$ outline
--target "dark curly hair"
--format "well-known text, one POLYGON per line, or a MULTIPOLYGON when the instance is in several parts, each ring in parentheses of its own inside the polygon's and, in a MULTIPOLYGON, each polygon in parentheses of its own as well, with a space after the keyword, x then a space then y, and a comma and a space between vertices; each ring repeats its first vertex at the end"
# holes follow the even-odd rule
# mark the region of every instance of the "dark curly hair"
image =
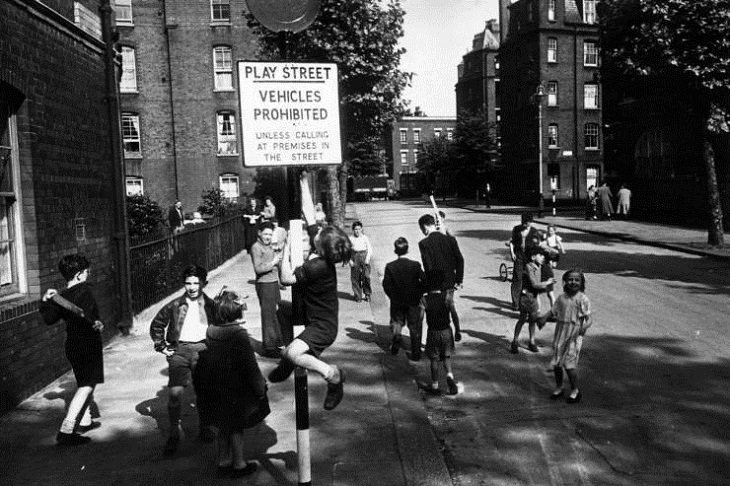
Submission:
POLYGON ((62 257, 58 265, 59 271, 66 281, 70 281, 79 273, 90 267, 89 261, 81 254, 73 254, 62 257))
POLYGON ((317 236, 319 241, 318 248, 320 256, 323 257, 328 264, 343 263, 350 261, 352 254, 352 246, 349 238, 347 234, 339 228, 333 226, 329 226, 322 229, 317 236))
POLYGON ((223 291, 215 298, 217 323, 223 324, 235 321, 243 318, 243 313, 246 308, 246 304, 242 302, 238 294, 232 291, 223 291))

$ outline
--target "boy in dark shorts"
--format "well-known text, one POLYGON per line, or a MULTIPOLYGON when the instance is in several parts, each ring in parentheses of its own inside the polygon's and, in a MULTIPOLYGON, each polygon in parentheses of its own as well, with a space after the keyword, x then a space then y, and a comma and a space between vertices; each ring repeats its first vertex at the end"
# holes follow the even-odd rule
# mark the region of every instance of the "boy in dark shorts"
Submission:
POLYGON ((100 320, 97 304, 87 281, 90 265, 87 259, 81 255, 76 254, 64 256, 60 261, 58 267, 61 274, 67 282, 67 288, 59 293, 56 289, 48 289, 43 296, 39 311, 46 324, 51 325, 62 319, 66 324, 67 336, 65 347, 66 356, 71 364, 77 383, 77 389, 69 405, 68 410, 56 438, 58 444, 72 446, 88 443, 92 439, 79 434, 99 427, 101 423, 92 421, 89 406, 93 400, 93 393, 96 385, 104 382, 102 343, 101 333, 104 327, 100 320))
POLYGON ((451 356, 455 353, 454 336, 450 323, 450 311, 444 291, 439 290, 440 285, 429 285, 430 290, 425 297, 426 318, 428 330, 425 352, 430 360, 431 377, 432 383, 427 389, 428 393, 439 394, 439 370, 442 365, 446 372, 446 378, 448 389, 447 394, 455 396, 458 392, 458 387, 453 372, 451 361, 451 356))
POLYGON ((403 326, 407 324, 410 332, 411 350, 411 360, 419 361, 421 354, 421 344, 423 313, 422 298, 425 287, 425 274, 419 262, 411 260, 405 256, 408 252, 409 246, 407 239, 400 236, 394 243, 394 251, 398 258, 386 265, 384 274, 383 287, 386 294, 390 300, 390 324, 393 335, 390 350, 393 355, 397 354, 401 343, 401 333, 403 326))
MULTIPOLYGON (((206 349, 205 339, 208 326, 213 324, 216 318, 216 310, 214 302, 202 291, 207 282, 207 271, 198 265, 190 265, 183 270, 182 276, 185 292, 163 307, 153 319, 150 328, 150 335, 153 341, 155 350, 165 355, 169 366, 168 398, 168 409, 170 425, 170 433, 164 449, 164 455, 174 454, 180 441, 182 397, 185 389, 191 382, 196 385, 192 378, 200 353, 206 349)), ((212 416, 207 403, 199 399, 197 405, 200 428, 199 439, 208 443, 216 438, 210 427, 212 416)))

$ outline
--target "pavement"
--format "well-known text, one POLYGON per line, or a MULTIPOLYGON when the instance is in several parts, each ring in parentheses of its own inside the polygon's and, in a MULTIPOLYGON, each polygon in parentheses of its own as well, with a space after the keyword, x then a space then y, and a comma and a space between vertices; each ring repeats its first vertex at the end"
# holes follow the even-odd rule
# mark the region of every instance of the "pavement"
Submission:
MULTIPOLYGON (((215 445, 197 441, 197 418, 192 393, 186 397, 183 419, 185 436, 177 455, 167 459, 161 454, 167 432, 166 361, 162 355, 154 352, 148 334, 149 322, 165 300, 137 315, 131 335, 114 337, 105 347, 106 382, 98 387, 95 395, 101 427, 87 433, 93 442, 75 448, 56 447, 54 438, 76 385, 71 373, 65 374, 0 418, 0 483, 10 485, 146 485, 230 484, 234 480, 215 478, 215 445)), ((403 353, 393 357, 388 351, 390 333, 380 293, 376 288, 375 303, 356 303, 351 297, 348 266, 338 268, 340 303, 340 331, 336 341, 323 358, 347 369, 345 399, 335 411, 327 412, 321 409, 326 387, 321 377, 309 374, 310 433, 313 481, 314 485, 453 485, 443 454, 443 445, 435 438, 424 403, 426 399, 417 387, 417 375, 424 375, 426 363, 411 363, 403 353)), ((253 476, 238 481, 256 485, 297 485, 297 466, 293 378, 281 384, 271 384, 268 391, 272 412, 265 422, 246 433, 246 456, 260 465, 253 476)), ((730 252, 702 247, 707 235, 703 231, 630 221, 586 221, 577 216, 560 215, 537 219, 540 224, 552 223, 562 227, 718 258, 730 258, 730 252)), ((260 347, 260 312, 254 290, 250 257, 243 252, 210 273, 208 293, 214 295, 224 285, 249 296, 246 326, 258 351, 260 347)), ((450 200, 446 204, 476 211, 521 213, 526 207, 486 207, 450 200)), ((259 357, 259 364, 265 376, 276 364, 275 360, 259 357)))
MULTIPOLYGON (((182 485, 215 484, 294 485, 298 483, 293 377, 284 383, 268 385, 272 412, 264 423, 246 432, 246 457, 259 463, 258 471, 252 476, 238 480, 216 478, 215 445, 198 441, 197 415, 192 394, 186 395, 183 417, 184 438, 176 455, 165 459, 162 452, 168 429, 166 403, 167 364, 162 354, 154 352, 148 333, 150 320, 167 299, 137 315, 130 336, 116 336, 104 347, 106 382, 98 386, 95 395, 101 427, 86 434, 93 442, 78 447, 59 447, 54 438, 76 386, 72 373, 65 374, 0 418, 0 482, 4 485, 182 485)), ((352 300, 348 267, 339 267, 340 323, 338 339, 322 357, 347 371, 344 401, 333 411, 322 410, 326 387, 322 377, 309 373, 309 396, 312 485, 369 485, 440 486, 453 484, 429 423, 413 370, 404 353, 393 357, 388 351, 390 333, 387 322, 375 322, 370 305, 352 300)), ((249 296, 246 327, 257 351, 261 346, 260 310, 253 286, 253 271, 250 257, 243 252, 210 273, 207 293, 214 296, 224 284, 249 296)), ((275 367, 277 360, 257 357, 265 377, 275 367)))

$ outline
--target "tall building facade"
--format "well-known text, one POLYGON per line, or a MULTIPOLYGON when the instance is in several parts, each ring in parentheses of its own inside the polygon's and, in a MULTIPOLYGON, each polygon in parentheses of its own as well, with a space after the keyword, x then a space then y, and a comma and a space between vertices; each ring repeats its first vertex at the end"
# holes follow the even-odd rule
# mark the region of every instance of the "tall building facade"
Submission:
POLYGON ((115 13, 123 68, 120 84, 124 154, 127 169, 126 184, 128 194, 143 192, 164 206, 180 199, 185 212, 194 211, 200 203, 202 192, 218 187, 231 200, 253 192, 255 187, 255 170, 244 168, 240 120, 236 60, 255 58, 255 40, 247 26, 244 15, 247 9, 244 0, 115 0, 115 13))
POLYGON ((417 168, 418 161, 424 144, 436 137, 444 137, 448 140, 452 140, 456 123, 456 119, 452 117, 434 117, 406 116, 399 119, 392 125, 390 135, 391 140, 389 154, 393 162, 393 177, 395 188, 406 196, 420 195, 426 189, 429 182, 424 180, 417 168))
POLYGON ((510 198, 532 203, 537 201, 538 190, 547 198, 553 193, 560 200, 583 200, 589 186, 599 184, 603 176, 603 139, 601 89, 599 73, 599 30, 596 10, 597 0, 500 0, 501 45, 500 53, 502 161, 505 166, 502 194, 511 193, 510 198), (541 158, 542 179, 538 162, 541 158))
POLYGON ((458 72, 458 79, 455 88, 457 114, 465 111, 474 112, 482 111, 488 124, 500 122, 499 89, 499 23, 493 19, 486 22, 484 30, 474 36, 471 49, 463 57, 457 68, 458 72))
POLYGON ((38 301, 47 288, 63 289, 66 284, 57 267, 61 256, 82 252, 91 263, 94 290, 105 325, 105 339, 115 333, 117 323, 130 324, 129 287, 124 208, 124 172, 122 166, 115 60, 111 26, 112 11, 108 0, 5 0, 0 3, 0 337, 0 412, 6 411, 68 370, 69 366, 64 353, 65 325, 45 326, 38 313, 38 301))

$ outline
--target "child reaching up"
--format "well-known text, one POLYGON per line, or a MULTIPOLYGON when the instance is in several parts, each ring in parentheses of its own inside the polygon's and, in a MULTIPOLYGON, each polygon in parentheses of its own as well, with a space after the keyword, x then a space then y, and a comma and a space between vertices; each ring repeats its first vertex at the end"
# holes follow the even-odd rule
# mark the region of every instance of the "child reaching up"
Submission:
POLYGON ((585 288, 585 278, 583 272, 576 269, 568 270, 563 276, 564 293, 560 295, 552 308, 551 313, 557 320, 553 342, 553 357, 551 361, 555 376, 556 387, 550 396, 551 399, 557 399, 563 396, 563 367, 567 373, 571 386, 571 391, 567 399, 567 403, 578 403, 581 399, 581 393, 578 386, 577 367, 583 339, 586 331, 592 324, 591 307, 590 299, 584 294, 585 288))

